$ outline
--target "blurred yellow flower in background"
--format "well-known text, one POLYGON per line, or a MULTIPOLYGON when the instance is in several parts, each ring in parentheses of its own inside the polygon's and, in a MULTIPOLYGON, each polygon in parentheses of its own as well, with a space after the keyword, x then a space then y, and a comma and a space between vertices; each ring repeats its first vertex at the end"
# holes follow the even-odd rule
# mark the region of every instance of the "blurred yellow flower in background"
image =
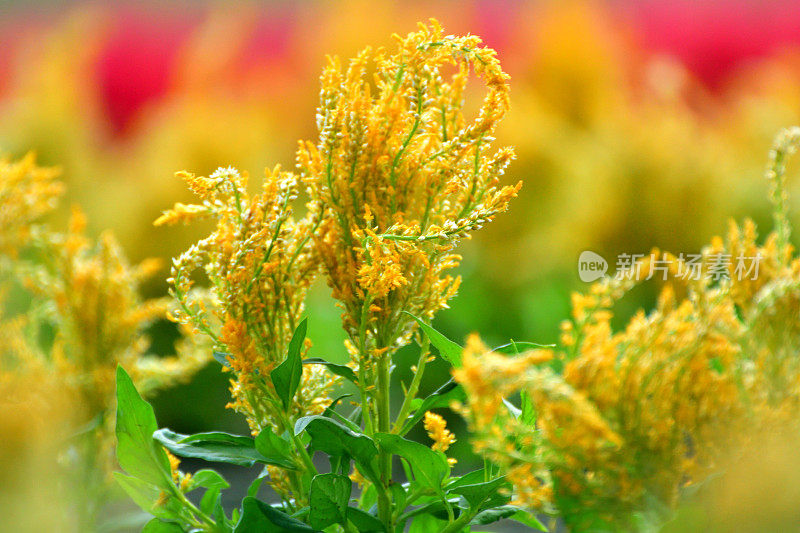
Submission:
POLYGON ((52 231, 41 219, 54 208, 64 185, 56 179, 58 170, 37 167, 32 154, 19 161, 0 160, 0 211, 10 219, 0 229, 2 248, 0 275, 0 306, 3 347, 0 353, 0 433, 6 436, 0 460, 4 471, 20 479, 8 486, 20 486, 21 508, 10 513, 27 531, 46 526, 29 507, 43 495, 53 497, 56 506, 63 506, 64 520, 86 528, 94 528, 109 490, 111 471, 115 468, 113 428, 114 374, 119 363, 131 368, 142 390, 149 394, 187 378, 206 364, 211 355, 180 350, 178 356, 164 358, 148 354, 150 340, 144 331, 153 320, 165 314, 165 300, 142 300, 139 291, 141 281, 159 270, 159 261, 147 261, 131 267, 112 234, 106 231, 95 243, 84 235, 86 220, 82 212, 75 207, 66 233, 52 231), (48 476, 53 476, 52 489, 35 495, 30 492, 48 476), (27 479, 39 480, 28 486, 27 479))

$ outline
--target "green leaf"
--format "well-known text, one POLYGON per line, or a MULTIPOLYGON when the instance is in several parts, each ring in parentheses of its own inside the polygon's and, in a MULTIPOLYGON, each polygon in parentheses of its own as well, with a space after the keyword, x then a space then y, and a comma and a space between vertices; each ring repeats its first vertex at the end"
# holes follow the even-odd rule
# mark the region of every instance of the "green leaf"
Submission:
POLYGON ((140 508, 158 518, 168 520, 177 518, 181 510, 181 504, 171 497, 167 497, 165 501, 161 497, 164 492, 161 488, 146 481, 117 472, 113 472, 116 480, 128 495, 140 508), (158 505, 155 504, 160 501, 158 505))
POLYGON ((352 507, 347 507, 347 519, 355 526, 359 533, 384 533, 386 530, 382 522, 374 516, 360 509, 352 507))
POLYGON ((173 432, 165 428, 155 432, 153 437, 174 454, 181 457, 198 458, 213 462, 226 463, 249 467, 257 463, 269 464, 286 468, 294 468, 294 464, 278 458, 264 456, 256 450, 254 440, 250 437, 229 434, 221 432, 202 433, 189 436, 173 432))
POLYGON ((330 362, 321 358, 308 358, 302 361, 303 364, 318 364, 326 366, 331 373, 338 375, 355 384, 357 384, 357 376, 353 370, 348 366, 330 362))
POLYGON ((523 524, 540 531, 547 532, 548 528, 538 520, 535 516, 528 512, 522 509, 518 508, 517 512, 512 515, 507 517, 509 519, 523 524))
POLYGON ((360 427, 356 423, 349 419, 344 417, 336 412, 335 409, 336 405, 343 399, 352 396, 352 394, 342 394, 333 400, 323 413, 323 416, 335 419, 355 432, 360 432, 360 427))
POLYGON ((481 483, 464 485, 450 489, 447 494, 456 494, 464 497, 471 508, 476 508, 480 506, 487 500, 496 495, 501 488, 508 485, 504 477, 500 477, 490 481, 481 483))
POLYGON ((215 488, 222 489, 229 488, 230 484, 216 471, 209 469, 203 469, 194 473, 191 478, 190 491, 200 487, 207 488, 215 488))
POLYGON ((230 353, 213 350, 212 354, 213 358, 218 362, 224 367, 230 368, 231 366, 230 362, 228 359, 231 355, 230 353))
POLYGON ((233 533, 254 533, 258 532, 281 533, 318 533, 316 530, 287 514, 249 496, 244 498, 242 505, 242 514, 235 528, 233 533))
POLYGON ((466 397, 463 388, 451 379, 431 394, 423 401, 419 407, 406 421, 401 429, 400 434, 404 435, 416 424, 424 417, 424 413, 432 409, 447 407, 454 401, 465 401, 466 397))
POLYGON ((485 469, 481 468, 482 469, 474 470, 455 479, 446 485, 445 490, 449 491, 458 487, 477 484, 485 482, 487 475, 485 469))
POLYGON ((503 397, 502 402, 509 412, 515 419, 519 419, 522 413, 521 409, 520 409, 514 405, 509 401, 503 397))
MULTIPOLYGON (((416 516, 427 514, 436 516, 447 517, 446 507, 442 499, 433 499, 400 515, 397 522, 400 525, 404 524, 407 520, 416 516)), ((457 509, 458 499, 447 500, 455 512, 455 514, 459 514, 461 510, 457 509)))
POLYGON ((200 504, 201 511, 209 515, 213 514, 214 510, 221 505, 221 496, 219 488, 212 488, 207 490, 201 499, 200 504))
POLYGON ((503 519, 507 519, 515 521, 540 531, 546 532, 549 530, 536 517, 525 510, 513 505, 504 505, 485 510, 477 514, 470 523, 470 525, 483 525, 492 523, 503 519))
POLYGON ((267 468, 264 468, 260 474, 253 481, 248 488, 247 492, 247 496, 256 497, 259 490, 264 481, 269 478, 269 472, 267 468))
POLYGON ((449 471, 449 466, 444 455, 416 442, 405 439, 396 434, 376 433, 375 438, 381 448, 388 453, 401 456, 409 463, 414 474, 415 482, 423 487, 432 489, 437 492, 441 492, 442 482, 449 471))
POLYGON ((141 533, 184 533, 184 529, 174 522, 168 522, 155 518, 147 523, 142 530, 141 533))
POLYGON ((288 468, 296 468, 293 458, 292 449, 290 443, 278 436, 269 428, 264 428, 254 440, 256 450, 265 458, 269 460, 271 464, 282 466, 284 465, 288 468))
POLYGON ((300 354, 307 331, 307 319, 303 319, 299 325, 295 330, 289 344, 286 359, 277 367, 270 374, 275 390, 282 402, 284 409, 288 411, 300 382, 302 374, 302 362, 300 354))
POLYGON ((352 487, 352 483, 348 476, 332 473, 316 475, 312 480, 309 497, 310 511, 308 520, 311 526, 318 529, 323 529, 334 524, 343 524, 347 516, 347 509, 352 487))
POLYGON ((477 514, 470 523, 470 525, 483 525, 492 523, 511 516, 520 511, 516 506, 505 505, 491 509, 488 509, 477 514))
POLYGON ((424 514, 417 517, 413 520, 407 533, 439 533, 446 527, 447 523, 446 521, 440 520, 429 514, 424 514))
POLYGON ((461 362, 463 349, 461 346, 445 337, 445 336, 423 321, 419 318, 410 313, 403 311, 413 318, 419 325, 430 341, 433 346, 437 348, 441 356, 450 363, 453 367, 457 368, 461 366, 461 362))
POLYGON ((389 491, 391 495, 392 501, 396 509, 405 509, 406 507, 407 494, 405 488, 399 483, 392 482, 389 487, 389 491))
POLYGON ((118 366, 116 375, 117 383, 117 417, 116 421, 117 457, 121 467, 130 475, 163 489, 171 488, 171 472, 169 460, 166 453, 161 446, 154 441, 153 434, 158 428, 153 409, 137 392, 130 377, 121 366, 118 366))
MULTIPOLYGON (((232 522, 228 520, 221 502, 221 495, 218 495, 215 499, 212 508, 211 516, 215 523, 217 530, 215 533, 233 533, 233 526, 232 522)), ((239 510, 234 509, 234 513, 239 510)))
POLYGON ((511 342, 493 349, 492 352, 508 355, 517 355, 532 350, 546 348, 552 348, 556 346, 555 344, 540 344, 531 342, 519 341, 512 341, 511 342))
POLYGON ((378 477, 371 464, 378 451, 376 445, 368 436, 354 431, 335 420, 317 415, 300 418, 295 425, 295 434, 306 431, 311 438, 311 448, 331 455, 352 457, 358 464, 360 472, 371 481, 378 482, 378 477))
POLYGON ((536 410, 531 397, 527 391, 524 390, 520 392, 520 398, 521 410, 520 421, 530 426, 535 426, 537 415, 536 410))

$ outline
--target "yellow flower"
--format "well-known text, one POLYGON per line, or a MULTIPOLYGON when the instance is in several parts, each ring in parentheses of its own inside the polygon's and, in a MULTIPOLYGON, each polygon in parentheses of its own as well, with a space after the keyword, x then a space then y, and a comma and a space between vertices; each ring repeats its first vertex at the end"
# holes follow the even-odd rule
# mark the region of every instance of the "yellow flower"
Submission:
MULTIPOLYGON (((174 260, 170 281, 177 306, 170 310, 170 316, 206 338, 219 351, 226 354, 228 370, 232 372, 230 407, 244 414, 254 435, 266 427, 277 427, 276 396, 270 380, 263 379, 285 358, 290 339, 303 313, 306 293, 319 271, 319 260, 312 246, 312 237, 320 223, 319 211, 312 206, 305 218, 298 220, 292 216, 293 203, 299 194, 299 183, 296 176, 277 167, 267 171, 260 192, 251 195, 247 188, 248 177, 233 167, 219 169, 207 178, 186 172, 177 173, 203 202, 199 205, 178 204, 157 220, 156 225, 191 220, 200 216, 214 220, 216 225, 212 233, 174 260), (204 270, 210 282, 208 290, 196 289, 191 275, 198 269, 204 270)), ((304 368, 301 386, 292 403, 290 416, 295 417, 320 413, 329 403, 329 391, 335 381, 318 368, 304 368)))
POLYGON ((467 392, 467 404, 461 407, 473 431, 475 448, 503 468, 514 487, 514 500, 522 505, 553 510, 556 502, 569 502, 561 511, 569 527, 578 530, 587 525, 569 508, 595 512, 608 522, 630 528, 630 516, 654 497, 665 506, 675 506, 681 488, 698 483, 765 436, 800 429, 800 368, 796 355, 800 334, 800 261, 787 241, 790 231, 785 212, 786 200, 783 179, 783 159, 800 141, 799 128, 778 138, 770 172, 777 230, 760 245, 754 224, 747 220, 741 228, 732 223, 726 239, 716 237, 702 250, 696 276, 687 276, 688 265, 682 258, 656 251, 632 267, 628 275, 600 280, 585 294, 573 295, 572 319, 561 325, 561 345, 547 358, 541 349, 538 357, 505 357, 489 352, 475 337, 469 340, 463 356, 463 366, 453 374, 467 392), (632 286, 649 277, 660 259, 670 263, 669 274, 653 312, 637 312, 619 332, 612 329, 613 306, 632 286), (520 391, 536 419, 522 420, 509 412, 503 400, 520 391), (737 261, 739 257, 758 262, 758 271, 743 271, 737 261), (732 257, 732 263, 720 271, 719 257, 732 257), (541 365, 552 358, 559 375, 541 365))
POLYGON ((204 215, 208 215, 208 210, 205 206, 191 205, 187 205, 180 203, 176 203, 173 208, 164 212, 153 224, 157 226, 166 225, 173 225, 178 223, 182 223, 186 224, 204 215))
POLYGON ((397 37, 393 49, 364 49, 343 68, 339 58, 331 58, 322 72, 317 124, 319 141, 301 143, 297 155, 298 169, 323 217, 315 243, 334 295, 344 309, 343 325, 362 358, 353 362, 359 367, 369 367, 366 357, 375 348, 390 348, 390 352, 409 342, 417 324, 404 311, 430 319, 455 294, 460 280, 445 273, 459 264, 460 257, 452 253, 458 242, 505 210, 521 186, 499 186, 499 181, 514 154, 509 147, 492 151, 493 132, 508 108, 508 76, 502 71, 494 51, 481 45, 478 36, 446 36, 435 20, 404 37, 397 37), (464 114, 466 81, 472 71, 485 85, 485 95, 475 118, 464 114))
POLYGON ((0 253, 15 257, 21 247, 27 244, 31 236, 32 225, 40 220, 42 216, 53 210, 56 206, 57 199, 64 193, 64 185, 56 179, 60 172, 57 168, 37 167, 34 154, 30 153, 20 160, 13 162, 6 158, 0 156, 0 253))
POLYGON ((427 432, 429 437, 435 443, 430 447, 435 451, 446 452, 449 448, 456 440, 455 436, 446 427, 446 421, 440 415, 427 411, 424 416, 424 427, 427 432))

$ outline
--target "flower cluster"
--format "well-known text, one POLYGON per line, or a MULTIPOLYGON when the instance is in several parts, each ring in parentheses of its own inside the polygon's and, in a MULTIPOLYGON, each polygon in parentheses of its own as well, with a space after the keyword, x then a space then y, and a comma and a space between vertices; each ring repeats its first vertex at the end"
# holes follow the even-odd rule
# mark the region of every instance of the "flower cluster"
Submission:
POLYGON ((322 76, 321 103, 318 113, 319 144, 300 143, 298 167, 312 199, 307 217, 297 222, 291 216, 291 203, 298 195, 298 177, 276 170, 268 173, 262 194, 249 198, 243 176, 233 169, 220 169, 209 178, 180 173, 203 203, 199 205, 177 204, 155 222, 160 225, 213 216, 217 222, 216 231, 175 260, 172 281, 181 309, 173 316, 208 334, 230 354, 230 363, 239 377, 234 389, 237 405, 261 428, 267 421, 254 396, 246 394, 257 374, 264 375, 280 360, 301 312, 305 292, 322 265, 334 295, 344 307, 344 327, 361 352, 379 356, 410 341, 413 321, 402 310, 430 318, 456 292, 458 279, 442 273, 458 264, 459 257, 451 253, 456 241, 503 211, 520 186, 498 186, 499 179, 514 154, 508 148, 490 152, 493 128, 508 108, 507 78, 491 49, 481 47, 479 38, 444 36, 436 21, 399 40, 396 52, 366 49, 343 71, 339 59, 331 59, 322 76), (482 78, 488 90, 476 119, 469 123, 463 112, 465 86, 471 70, 482 78), (199 298, 193 296, 191 272, 202 265, 212 284, 214 305, 220 310, 211 317, 199 298), (374 68, 376 72, 372 84, 366 74, 374 68))
MULTIPOLYGON (((395 51, 365 49, 344 68, 338 58, 331 58, 321 77, 320 105, 317 114, 319 142, 302 142, 297 155, 298 167, 314 201, 322 207, 324 217, 315 241, 333 293, 343 308, 343 325, 362 357, 382 354, 409 342, 415 324, 403 311, 430 318, 454 295, 460 280, 444 273, 457 265, 460 258, 452 252, 457 242, 504 210, 521 185, 499 187, 499 180, 514 155, 510 147, 492 151, 493 131, 509 107, 507 76, 501 69, 494 51, 481 45, 477 36, 444 36, 436 20, 403 38, 398 37, 395 51), (476 118, 470 119, 464 115, 466 85, 471 71, 483 81, 487 90, 476 118)), ((369 362, 362 360, 355 363, 366 366, 369 362)))
MULTIPOLYGON (((456 440, 455 435, 447 429, 445 420, 438 414, 429 411, 424 414, 424 427, 429 437, 433 442, 431 449, 445 453, 456 440)), ((456 463, 456 459, 448 457, 448 461, 451 466, 456 463)))
MULTIPOLYGON (((107 490, 115 463, 113 456, 113 422, 114 374, 118 363, 130 367, 142 391, 147 394, 186 378, 207 363, 209 356, 179 349, 177 356, 163 357, 147 354, 151 346, 145 329, 165 312, 166 300, 143 300, 139 294, 140 284, 159 269, 158 261, 147 260, 138 265, 130 265, 115 238, 108 231, 95 241, 85 236, 86 217, 75 207, 66 232, 54 231, 38 219, 55 207, 55 201, 63 188, 56 170, 37 167, 31 154, 18 161, 0 160, 0 210, 4 225, 0 230, 0 259, 16 259, 4 273, 0 307, 2 347, 0 351, 0 411, 3 415, 0 431, 10 456, 16 454, 20 469, 37 466, 30 461, 46 461, 45 452, 23 453, 13 446, 8 431, 30 439, 32 448, 50 439, 55 443, 69 442, 70 448, 54 475, 65 488, 79 478, 82 489, 72 494, 65 490, 58 496, 72 507, 69 520, 79 520, 81 529, 94 529, 98 505, 107 490)), ((15 460, 0 456, 0 464, 15 464, 15 460)), ((59 452, 53 444, 49 452, 56 458, 59 452)))
POLYGON ((131 368, 144 393, 148 393, 188 377, 210 360, 197 353, 181 351, 178 356, 162 358, 148 355, 150 341, 144 330, 153 322, 164 315, 167 303, 164 299, 141 300, 139 286, 161 268, 158 260, 146 260, 137 265, 130 265, 117 241, 110 232, 104 232, 95 243, 85 235, 86 218, 76 207, 73 211, 66 234, 42 232, 42 239, 36 244, 42 260, 25 268, 25 284, 38 301, 49 302, 41 309, 41 319, 56 332, 52 347, 52 360, 67 385, 79 390, 89 413, 99 413, 109 406, 114 393, 114 374, 118 363, 131 368))
MULTIPOLYGON (((460 280, 446 273, 461 260, 452 252, 458 242, 503 211, 520 186, 500 186, 499 180, 514 155, 509 148, 491 151, 495 126, 508 109, 508 77, 500 68, 493 50, 480 46, 479 38, 445 36, 436 21, 398 40, 395 51, 365 49, 343 70, 339 59, 331 59, 321 75, 321 102, 317 118, 319 143, 301 142, 297 156, 298 173, 269 170, 260 193, 252 195, 247 190, 247 176, 232 168, 221 168, 208 177, 178 173, 201 201, 195 205, 177 204, 156 221, 157 226, 210 217, 216 225, 212 233, 174 260, 170 282, 177 306, 170 316, 209 337, 235 378, 231 381, 232 407, 245 415, 254 436, 266 430, 292 436, 298 418, 322 413, 330 403, 329 390, 335 382, 320 364, 304 365, 298 388, 286 397, 280 396, 273 373, 290 358, 287 352, 300 328, 306 292, 319 273, 323 273, 342 309, 352 367, 336 372, 358 385, 366 434, 391 431, 389 389, 392 353, 410 342, 416 323, 412 316, 430 318, 455 294, 460 280), (464 115, 466 81, 473 72, 486 85, 486 94, 476 117, 470 121, 464 115), (296 220, 291 211, 303 183, 310 198, 305 216, 296 220), (195 288, 195 271, 202 271, 209 282, 208 290, 195 288)), ((272 485, 290 507, 305 501, 303 476, 272 465, 269 470, 272 485)), ((389 454, 382 454, 377 468, 380 485, 378 506, 381 519, 388 523, 392 520, 388 489, 392 479, 389 454)), ((445 452, 455 439, 441 419, 429 412, 425 423, 437 451, 445 452)), ((417 380, 394 425, 401 427, 419 385, 417 380)), ((315 469, 300 442, 291 443, 309 472, 315 469)), ((424 349, 418 374, 429 356, 424 349)))
POLYGON ((795 356, 800 337, 797 319, 800 308, 800 262, 788 242, 782 157, 800 140, 800 128, 779 136, 768 176, 775 185, 771 195, 775 206, 777 230, 759 246, 754 223, 732 224, 727 239, 716 238, 702 251, 702 272, 715 268, 714 258, 721 253, 746 253, 761 257, 762 269, 756 279, 687 279, 679 275, 685 266, 674 256, 655 252, 649 256, 668 258, 671 274, 652 313, 638 312, 620 332, 611 327, 614 305, 638 280, 649 278, 650 258, 631 266, 637 274, 616 279, 606 278, 592 286, 588 294, 573 296, 573 319, 564 323, 559 346, 509 358, 473 344, 464 355, 464 367, 454 374, 468 392, 468 403, 463 409, 476 435, 476 448, 507 470, 518 500, 526 505, 561 513, 571 528, 608 527, 634 527, 632 520, 655 500, 666 510, 677 504, 681 488, 699 483, 761 437, 797 430, 800 411, 800 369, 795 356), (502 399, 522 391, 522 415, 509 413, 502 399))
MULTIPOLYGON (((290 421, 280 416, 280 402, 268 377, 273 369, 285 359, 289 342, 303 312, 306 293, 319 271, 319 262, 312 246, 312 236, 320 223, 319 213, 313 209, 297 221, 292 215, 292 202, 297 199, 299 182, 293 174, 276 168, 267 172, 260 191, 252 196, 247 190, 247 176, 232 168, 221 168, 208 177, 178 173, 203 203, 196 205, 177 204, 156 221, 157 225, 187 222, 199 218, 211 218, 217 223, 213 232, 174 260, 170 282, 179 307, 170 313, 174 320, 190 325, 195 331, 206 334, 224 355, 226 363, 235 376, 231 383, 232 407, 244 414, 254 434, 266 427, 283 427, 290 421), (193 273, 201 268, 210 282, 210 292, 195 290, 193 273)), ((315 365, 305 367, 300 390, 289 413, 291 419, 322 412, 329 402, 328 391, 334 382, 315 365)))
POLYGON ((41 217, 55 208, 57 200, 63 192, 64 188, 62 183, 56 180, 59 172, 56 168, 37 167, 34 154, 30 153, 20 160, 14 161, 0 157, 0 230, 0 254, 14 258, 31 237, 31 228, 41 217))
MULTIPOLYGON (((29 349, 20 343, 24 333, 19 330, 19 321, 0 324, 0 441, 0 483, 9 488, 0 492, 0 511, 4 517, 4 527, 17 531, 33 531, 41 528, 79 530, 78 516, 80 512, 68 491, 74 488, 59 461, 63 445, 81 423, 80 403, 73 392, 64 387, 57 373, 40 359, 27 359, 24 370, 17 366, 5 366, 4 359, 11 351, 16 358, 29 349), (42 508, 48 509, 48 513, 39 513, 42 508)), ((84 485, 81 490, 89 488, 84 485)))

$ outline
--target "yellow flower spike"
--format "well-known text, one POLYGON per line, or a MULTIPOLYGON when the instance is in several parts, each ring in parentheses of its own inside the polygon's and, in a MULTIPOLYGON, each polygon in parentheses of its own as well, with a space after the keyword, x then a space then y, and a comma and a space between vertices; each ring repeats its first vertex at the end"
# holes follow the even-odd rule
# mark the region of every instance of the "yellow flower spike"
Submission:
POLYGON ((708 279, 688 280, 680 276, 685 265, 673 254, 653 255, 676 263, 652 313, 638 312, 620 333, 610 329, 611 305, 640 279, 647 277, 655 263, 647 259, 640 262, 640 274, 629 280, 606 280, 591 287, 588 295, 573 295, 573 320, 562 323, 561 355, 566 362, 561 377, 535 365, 548 361, 545 350, 535 356, 508 358, 489 353, 473 338, 468 343, 461 368, 453 372, 467 392, 467 405, 460 407, 475 434, 474 446, 506 470, 506 476, 514 486, 514 501, 533 508, 552 505, 554 491, 574 500, 579 508, 603 511, 611 500, 620 508, 606 518, 624 525, 631 512, 643 507, 646 493, 674 506, 680 487, 700 482, 717 470, 731 449, 737 450, 764 432, 774 432, 782 423, 796 427, 800 414, 800 365, 794 363, 800 331, 795 318, 800 311, 800 274, 784 260, 773 234, 759 247, 754 225, 748 221, 740 228, 732 224, 727 240, 715 238, 702 255, 701 273, 709 273, 715 254, 760 256, 759 276, 741 280, 729 269, 730 280, 720 284, 708 279), (503 398, 521 390, 528 392, 537 416, 535 428, 513 418, 501 404, 503 398))
MULTIPOLYGON (((197 206, 177 205, 157 220, 158 224, 192 220, 199 216, 212 219, 216 224, 211 234, 191 247, 173 262, 170 281, 177 305, 171 311, 172 318, 202 334, 216 350, 225 354, 233 376, 230 388, 233 400, 228 406, 244 414, 254 434, 266 427, 276 427, 284 415, 275 411, 275 393, 270 381, 262 378, 283 361, 291 337, 303 314, 306 293, 319 272, 319 255, 313 247, 312 239, 322 222, 318 206, 310 203, 307 215, 299 220, 293 217, 293 205, 299 195, 299 181, 295 175, 276 167, 267 170, 260 191, 253 196, 247 192, 247 175, 232 167, 220 168, 207 178, 188 173, 178 173, 203 202, 197 206), (207 290, 193 287, 192 274, 197 269, 204 269, 210 282, 207 290)), ((300 387, 291 406, 291 418, 322 412, 329 402, 329 391, 335 381, 322 371, 304 369, 300 387)))
POLYGON ((364 485, 367 481, 355 466, 352 472, 349 477, 351 481, 357 484, 359 488, 363 488, 364 485))
POLYGON ((0 252, 13 258, 17 256, 21 248, 27 244, 31 235, 32 225, 54 209, 57 201, 64 191, 64 185, 56 179, 60 173, 60 169, 40 167, 36 165, 36 159, 33 153, 29 153, 23 158, 15 162, 0 155, 0 252))
POLYGON ((286 470, 271 465, 267 465, 267 469, 269 474, 269 485, 279 496, 285 500, 290 500, 292 497, 292 485, 286 470))
POLYGON ((204 206, 194 205, 188 205, 180 203, 176 203, 172 209, 166 211, 152 223, 156 226, 169 225, 174 225, 180 223, 187 224, 199 218, 209 214, 208 208, 204 206))
POLYGON ((179 488, 182 492, 184 492, 190 487, 192 480, 192 474, 190 473, 186 473, 181 476, 179 488))
POLYGON ((179 478, 180 474, 179 465, 180 467, 181 460, 170 452, 165 449, 165 451, 169 460, 170 468, 173 481, 177 482, 179 478))
POLYGON ((446 452, 449 448, 456 440, 455 436, 446 427, 446 421, 439 415, 429 411, 424 414, 424 427, 430 439, 434 441, 431 447, 434 451, 446 452))
POLYGON ((344 306, 343 325, 353 342, 390 344, 392 350, 409 342, 417 324, 402 311, 430 318, 455 294, 459 280, 444 273, 457 266, 460 258, 451 252, 458 242, 505 210, 520 185, 500 187, 497 183, 514 155, 508 147, 491 152, 493 130, 508 108, 508 77, 502 70, 493 50, 481 46, 476 36, 445 36, 436 20, 405 37, 396 37, 393 49, 365 49, 344 67, 339 58, 330 58, 322 73, 317 125, 319 132, 319 143, 299 143, 297 165, 314 201, 323 209, 324 220, 314 238, 334 296, 344 306), (464 89, 470 70, 485 84, 485 96, 476 117, 469 119, 464 114, 464 89), (364 340, 359 335, 363 322, 369 325, 364 340))
POLYGON ((56 342, 62 354, 58 360, 64 371, 76 375, 72 380, 86 396, 87 405, 97 411, 107 409, 113 396, 113 374, 118 363, 128 368, 144 394, 185 378, 203 366, 209 358, 198 354, 167 358, 150 357, 147 353, 148 343, 144 328, 165 314, 166 300, 141 300, 138 285, 159 271, 160 260, 146 260, 138 265, 130 265, 117 241, 110 232, 104 232, 95 243, 84 235, 85 216, 74 208, 66 236, 48 232, 42 245, 51 259, 49 268, 37 267, 28 286, 37 296, 55 301, 53 321, 58 325, 56 342))

